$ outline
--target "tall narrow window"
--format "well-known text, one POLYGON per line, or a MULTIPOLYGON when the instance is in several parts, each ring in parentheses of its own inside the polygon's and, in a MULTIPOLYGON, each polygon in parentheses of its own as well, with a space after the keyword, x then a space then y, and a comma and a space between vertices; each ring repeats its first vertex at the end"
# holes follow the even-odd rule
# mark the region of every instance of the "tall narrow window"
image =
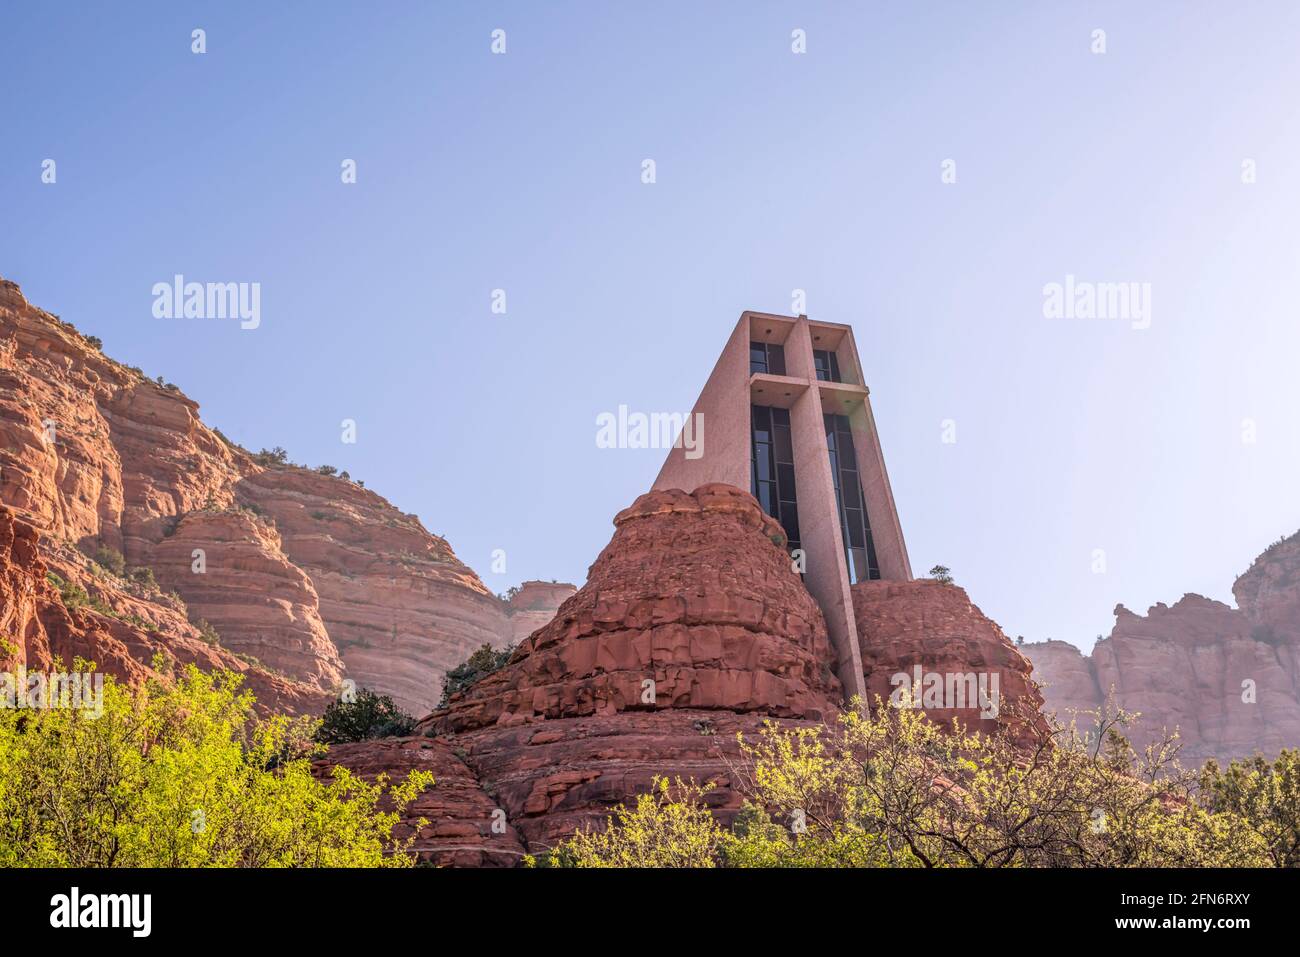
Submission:
POLYGON ((785 409, 755 405, 751 407, 752 423, 752 492, 767 513, 780 522, 789 540, 788 549, 793 550, 800 547, 800 539, 789 411, 785 409))
POLYGON ((848 416, 825 414, 824 423, 831 468, 850 578, 852 583, 881 578, 860 482, 850 424, 848 416))
POLYGON ((823 381, 842 382, 837 356, 834 351, 826 350, 813 350, 816 378, 823 381))
POLYGON ((751 341, 750 373, 768 373, 776 375, 786 375, 783 345, 751 341))

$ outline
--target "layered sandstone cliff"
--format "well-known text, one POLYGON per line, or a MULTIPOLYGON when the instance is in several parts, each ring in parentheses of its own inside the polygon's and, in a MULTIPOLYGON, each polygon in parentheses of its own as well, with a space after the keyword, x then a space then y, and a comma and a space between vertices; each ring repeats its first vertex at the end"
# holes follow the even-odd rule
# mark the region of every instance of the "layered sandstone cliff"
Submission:
MULTIPOLYGON (((36 531, 54 572, 109 594, 115 586, 84 560, 103 546, 121 554, 129 568, 149 569, 164 589, 156 595, 122 593, 108 602, 157 628, 147 645, 198 634, 201 619, 228 654, 241 655, 305 688, 320 708, 346 678, 394 697, 401 707, 418 714, 432 708, 440 696, 442 674, 484 643, 499 647, 518 639, 520 627, 539 626, 557 605, 534 591, 523 613, 494 596, 445 543, 379 496, 348 480, 251 455, 200 422, 197 405, 172 385, 149 380, 139 371, 111 360, 71 325, 29 304, 14 283, 0 280, 0 504, 36 531)), ((117 646, 100 651, 89 639, 86 658, 118 656, 117 646)))
POLYGON ((1090 656, 1061 641, 1027 644, 1022 649, 1034 663, 1034 676, 1043 683, 1047 706, 1067 721, 1074 712, 1095 712, 1113 695, 1114 706, 1141 714, 1130 735, 1141 746, 1170 728, 1179 730, 1184 764, 1198 764, 1211 757, 1223 761, 1259 752, 1272 756, 1285 747, 1300 746, 1300 534, 1282 540, 1263 553, 1232 587, 1238 608, 1189 593, 1172 606, 1159 603, 1140 616, 1119 605, 1112 634, 1096 643, 1090 656))
POLYGON ((256 661, 239 656, 214 642, 186 618, 183 602, 102 572, 72 548, 52 548, 45 557, 42 536, 33 526, 17 518, 7 507, 0 506, 0 670, 56 672, 74 669, 79 659, 94 662, 99 671, 131 684, 155 674, 154 664, 194 664, 206 671, 223 670, 241 673, 263 712, 312 710, 321 703, 314 687, 273 671, 256 661))

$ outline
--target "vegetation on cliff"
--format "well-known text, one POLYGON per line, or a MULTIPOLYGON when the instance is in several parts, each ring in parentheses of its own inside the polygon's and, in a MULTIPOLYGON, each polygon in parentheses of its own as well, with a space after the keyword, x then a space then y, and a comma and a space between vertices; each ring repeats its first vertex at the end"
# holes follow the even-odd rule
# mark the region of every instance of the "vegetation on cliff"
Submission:
POLYGON ((437 707, 444 708, 448 706, 451 696, 470 688, 483 678, 501 669, 510 661, 516 646, 512 643, 498 650, 493 648, 490 644, 484 643, 466 661, 447 671, 444 677, 442 695, 437 707))
POLYGON ((330 704, 315 735, 317 741, 326 744, 350 743, 377 738, 407 735, 414 729, 415 719, 398 708, 390 696, 378 694, 368 689, 361 689, 349 700, 339 700, 330 704))

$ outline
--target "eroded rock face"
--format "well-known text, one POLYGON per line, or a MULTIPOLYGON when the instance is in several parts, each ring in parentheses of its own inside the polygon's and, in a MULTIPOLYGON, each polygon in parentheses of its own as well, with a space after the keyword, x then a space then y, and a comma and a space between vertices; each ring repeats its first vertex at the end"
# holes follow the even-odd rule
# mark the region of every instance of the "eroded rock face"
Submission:
POLYGON ((177 590, 193 615, 212 624, 220 635, 222 645, 232 651, 253 656, 267 666, 302 681, 328 696, 339 687, 345 670, 322 618, 316 589, 307 574, 283 554, 277 527, 251 514, 238 511, 212 513, 200 511, 185 514, 168 537, 151 548, 149 563, 162 586, 177 590))
POLYGON ((1115 627, 1086 657, 1063 642, 1026 644, 1023 651, 1032 659, 1049 707, 1067 722, 1072 711, 1097 711, 1112 693, 1115 706, 1142 714, 1129 735, 1140 747, 1176 726, 1183 746, 1182 763, 1194 766, 1211 757, 1224 761, 1261 752, 1271 757, 1283 748, 1300 744, 1300 538, 1298 534, 1267 549, 1233 587, 1239 609, 1190 593, 1171 606, 1159 602, 1143 616, 1117 605, 1115 627))
POLYGON ((765 722, 771 721, 784 728, 811 726, 817 722, 794 718, 772 719, 760 713, 667 708, 655 711, 625 711, 617 714, 555 719, 513 726, 491 727, 451 736, 448 742, 463 750, 484 788, 493 794, 532 854, 542 854, 573 835, 575 829, 603 829, 607 816, 617 807, 650 790, 655 776, 713 785, 703 800, 724 826, 729 826, 742 801, 730 769, 739 764, 738 732, 750 740, 756 739, 765 722))
POLYGON ((1018 652, 998 625, 976 608, 963 588, 925 578, 908 582, 868 581, 851 586, 868 697, 888 702, 896 688, 906 690, 928 717, 946 726, 956 718, 966 729, 992 733, 1002 725, 1016 730, 1028 740, 1035 730, 1045 730, 1040 711, 1044 699, 1030 677, 1031 662, 1018 652), (906 681, 895 679, 899 674, 908 676, 906 681))
POLYGON ((442 676, 484 643, 500 648, 514 638, 506 606, 486 588, 474 572, 458 560, 447 541, 427 533, 416 517, 400 512, 375 493, 345 481, 299 469, 269 468, 243 479, 236 490, 239 498, 275 523, 285 555, 311 580, 319 598, 320 614, 350 676, 360 686, 384 691, 405 711, 418 715, 433 709, 442 693, 442 676))
POLYGON ((725 485, 706 485, 690 494, 676 490, 647 493, 615 518, 616 533, 589 571, 587 584, 561 606, 553 620, 520 645, 509 665, 453 699, 432 723, 442 732, 627 711, 672 708, 717 709, 791 717, 819 717, 836 713, 841 691, 827 663, 833 659, 822 614, 773 539, 781 530, 749 494, 725 485))
MULTIPOLYGON (((430 771, 436 782, 406 808, 401 820, 394 828, 393 837, 400 842, 415 836, 410 849, 419 862, 436 866, 471 867, 513 867, 520 862, 525 852, 516 832, 498 806, 484 791, 473 774, 448 743, 420 738, 393 738, 331 746, 327 756, 313 764, 313 773, 324 780, 332 767, 340 764, 370 783, 384 773, 391 783, 401 782, 413 770, 430 771)), ((384 808, 391 811, 391 801, 385 800, 384 808)))
POLYGON ((165 597, 114 578, 87 572, 88 561, 72 548, 52 549, 47 563, 39 531, 0 505, 0 631, 6 642, 0 649, 0 670, 72 671, 78 658, 95 662, 100 672, 134 684, 154 674, 153 664, 157 655, 181 665, 193 664, 206 671, 221 669, 243 674, 247 686, 255 693, 261 711, 308 712, 322 710, 327 700, 314 688, 236 657, 230 651, 210 643, 165 597), (58 590, 47 577, 47 571, 84 590, 102 609, 66 606, 58 590))
MULTIPOLYGON (((124 592, 118 602, 160 629, 143 645, 166 644, 171 635, 199 634, 193 623, 203 618, 215 628, 228 651, 255 657, 268 668, 321 694, 334 694, 343 678, 392 696, 402 708, 419 715, 434 706, 440 695, 443 673, 485 642, 499 648, 547 620, 546 596, 533 593, 519 620, 454 554, 448 544, 377 495, 348 480, 293 466, 261 464, 200 422, 197 405, 178 390, 113 361, 67 323, 30 305, 13 282, 0 280, 0 502, 40 533, 41 549, 56 570, 78 579, 82 562, 70 549, 90 554, 103 545, 122 552, 128 566, 146 567, 185 600, 177 606, 124 592), (202 551, 205 572, 194 572, 195 549, 202 551)), ((129 654, 141 643, 132 641, 126 649, 86 647, 87 656, 129 654)))

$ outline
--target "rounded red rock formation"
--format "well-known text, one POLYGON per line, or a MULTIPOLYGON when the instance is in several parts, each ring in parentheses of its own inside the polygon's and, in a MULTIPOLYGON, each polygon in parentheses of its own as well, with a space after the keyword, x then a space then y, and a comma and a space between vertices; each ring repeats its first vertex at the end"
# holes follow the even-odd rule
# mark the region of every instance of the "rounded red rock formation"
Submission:
POLYGON ((914 704, 935 721, 948 726, 955 718, 964 728, 989 733, 1005 726, 1026 742, 1047 729, 1040 711, 1044 700, 1030 676, 1032 663, 1017 651, 998 625, 976 608, 962 587, 927 579, 904 582, 872 580, 851 586, 868 698, 889 702, 896 689, 910 690, 914 704), (939 675, 943 682, 943 694, 936 697, 936 707, 925 694, 929 675, 939 675), (980 700, 981 680, 987 702, 980 700), (922 686, 915 687, 918 667, 922 686), (993 694, 995 675, 997 694, 993 694))
POLYGON ((838 710, 840 688, 828 665, 833 658, 821 612, 796 575, 779 543, 785 541, 780 528, 745 491, 713 483, 690 493, 674 490, 647 493, 615 518, 616 533, 591 568, 586 585, 562 605, 553 620, 522 643, 507 666, 453 699, 448 710, 433 717, 433 725, 444 731, 662 708, 716 709, 790 717, 827 718, 838 710))

